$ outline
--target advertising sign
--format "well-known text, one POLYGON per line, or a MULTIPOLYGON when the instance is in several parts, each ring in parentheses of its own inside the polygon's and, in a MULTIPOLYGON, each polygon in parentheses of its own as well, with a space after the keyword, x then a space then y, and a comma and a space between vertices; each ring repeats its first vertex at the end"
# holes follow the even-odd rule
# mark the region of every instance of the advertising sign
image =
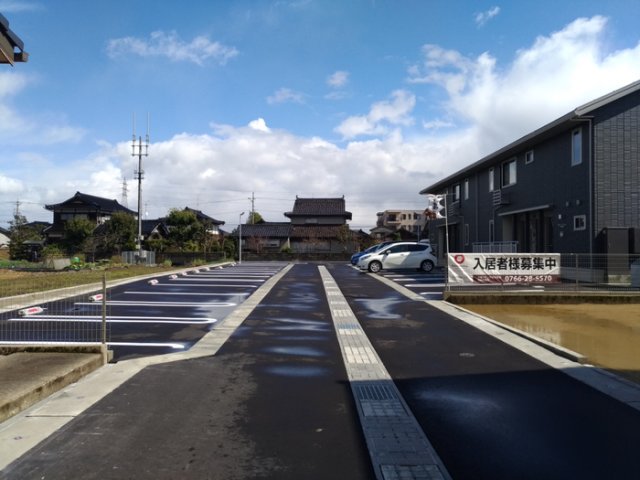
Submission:
POLYGON ((546 253, 497 253, 493 254, 477 253, 449 253, 448 262, 448 280, 450 284, 460 285, 465 284, 543 284, 560 282, 560 254, 546 253))

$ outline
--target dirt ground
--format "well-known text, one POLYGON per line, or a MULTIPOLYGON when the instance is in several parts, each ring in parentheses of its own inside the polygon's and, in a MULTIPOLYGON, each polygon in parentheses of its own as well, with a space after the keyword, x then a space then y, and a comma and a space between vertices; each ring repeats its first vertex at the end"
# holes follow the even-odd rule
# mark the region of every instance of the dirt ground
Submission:
POLYGON ((587 362, 602 367, 635 382, 640 384, 640 304, 591 304, 576 304, 524 305, 506 304, 463 305, 467 309, 524 331, 587 356, 587 362))

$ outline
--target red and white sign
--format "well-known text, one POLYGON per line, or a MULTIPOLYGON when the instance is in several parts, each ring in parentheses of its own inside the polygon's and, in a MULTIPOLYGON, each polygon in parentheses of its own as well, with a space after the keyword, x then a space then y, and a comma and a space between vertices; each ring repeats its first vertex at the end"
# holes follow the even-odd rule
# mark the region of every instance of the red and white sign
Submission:
POLYGON ((35 306, 33 307, 26 308, 18 311, 19 316, 28 316, 40 313, 44 311, 43 307, 35 306))
POLYGON ((548 253, 497 253, 493 254, 477 253, 450 253, 448 265, 448 282, 455 285, 468 284, 543 284, 560 282, 560 254, 548 253))

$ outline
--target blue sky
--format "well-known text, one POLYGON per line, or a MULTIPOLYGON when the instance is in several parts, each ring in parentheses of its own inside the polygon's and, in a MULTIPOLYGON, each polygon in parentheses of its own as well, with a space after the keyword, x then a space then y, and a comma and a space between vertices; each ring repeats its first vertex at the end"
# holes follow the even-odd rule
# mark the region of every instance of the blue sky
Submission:
POLYGON ((112 0, 107 2, 0 0, 0 10, 31 56, 28 63, 0 68, 0 226, 7 227, 18 204, 28 220, 52 220, 44 205, 61 202, 78 191, 123 201, 123 182, 127 180, 127 205, 137 210, 136 160, 131 154, 132 117, 136 115, 136 134, 145 135, 148 114, 151 140, 148 157, 144 159, 143 202, 146 219, 164 215, 172 208, 195 207, 235 228, 240 212, 251 209, 250 196, 255 195, 255 208, 268 221, 286 221, 281 213, 291 210, 295 197, 344 197, 353 216, 352 228, 373 228, 377 212, 391 208, 424 209, 425 202, 419 190, 592 99, 640 79, 640 1, 526 1, 503 2, 419 0, 162 1, 112 0))

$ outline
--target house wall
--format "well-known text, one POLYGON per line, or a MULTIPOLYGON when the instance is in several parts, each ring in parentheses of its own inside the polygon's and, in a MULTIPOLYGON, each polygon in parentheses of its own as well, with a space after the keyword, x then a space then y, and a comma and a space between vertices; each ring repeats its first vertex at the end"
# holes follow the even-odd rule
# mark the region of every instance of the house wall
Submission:
POLYGON ((594 121, 594 211, 593 234, 597 237, 601 236, 604 229, 621 227, 628 228, 640 228, 640 92, 635 92, 598 110, 598 114, 594 121))
POLYGON ((345 216, 292 216, 290 217, 292 225, 342 225, 346 224, 345 216))
MULTIPOLYGON (((588 226, 590 198, 589 145, 589 126, 587 122, 578 122, 550 138, 524 146, 518 151, 450 184, 447 189, 448 197, 449 251, 471 252, 474 243, 518 241, 518 251, 527 252, 588 252, 593 238, 589 229, 574 229, 574 217, 584 216, 588 226), (575 129, 580 129, 582 137, 582 163, 572 166, 572 136, 575 129), (516 170, 516 183, 503 186, 503 165, 515 160, 516 170), (460 185, 459 200, 452 202, 456 184, 460 185), (493 174, 494 190, 489 190, 489 179, 493 174), (465 198, 465 180, 468 181, 469 198, 465 198), (533 161, 527 162, 527 152, 533 152, 533 161), (493 239, 491 234, 493 224, 493 239)), ((444 220, 429 222, 430 238, 433 244, 444 245, 444 220)), ((444 253, 444 249, 438 248, 439 252, 444 253)))

